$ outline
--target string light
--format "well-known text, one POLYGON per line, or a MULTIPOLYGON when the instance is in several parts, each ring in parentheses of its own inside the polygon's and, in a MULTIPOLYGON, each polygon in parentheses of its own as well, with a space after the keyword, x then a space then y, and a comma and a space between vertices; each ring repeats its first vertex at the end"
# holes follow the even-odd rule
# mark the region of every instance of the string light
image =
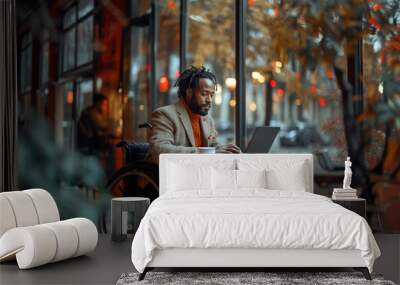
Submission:
POLYGON ((251 75, 253 79, 254 80, 260 83, 261 84, 265 82, 265 78, 261 73, 257 71, 253 71, 251 74, 251 75))
POLYGON ((378 90, 379 93, 382 94, 383 94, 384 88, 382 83, 383 82, 379 83, 378 90))
POLYGON ((222 98, 221 94, 215 94, 214 101, 215 105, 221 105, 222 103, 222 98))
POLYGON ((169 88, 169 82, 167 77, 166 76, 162 76, 160 79, 159 88, 160 92, 163 93, 167 92, 169 88))
POLYGON ((67 93, 66 102, 71 105, 73 104, 74 99, 74 95, 73 91, 68 91, 67 93))
POLYGON ((257 108, 257 106, 255 102, 253 101, 252 101, 249 106, 249 108, 251 112, 255 112, 257 108))
POLYGON ((326 106, 326 100, 324 98, 320 98, 319 101, 319 106, 323 108, 324 107, 326 106))
POLYGON ((235 90, 236 86, 236 79, 231 77, 227 77, 229 78, 226 78, 225 83, 228 89, 232 91, 235 90))
POLYGON ((251 74, 251 75, 254 80, 258 80, 260 77, 261 76, 262 76, 260 72, 256 71, 253 71, 251 74))
POLYGON ((222 86, 219 84, 217 84, 216 93, 215 91, 214 101, 215 105, 221 105, 222 103, 222 86))

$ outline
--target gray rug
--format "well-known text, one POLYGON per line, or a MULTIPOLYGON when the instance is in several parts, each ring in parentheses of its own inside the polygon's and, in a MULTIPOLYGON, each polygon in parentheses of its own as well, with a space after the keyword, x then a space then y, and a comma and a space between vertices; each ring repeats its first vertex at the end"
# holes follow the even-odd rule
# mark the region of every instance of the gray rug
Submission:
POLYGON ((359 284, 363 284, 396 285, 392 281, 384 280, 382 276, 372 275, 373 281, 366 280, 361 273, 357 272, 148 272, 144 280, 138 281, 139 273, 134 273, 122 274, 116 285, 131 285, 138 284, 142 285, 149 284, 156 284, 160 285, 167 284, 177 285, 196 284, 211 284, 215 285, 220 284, 224 285, 241 284, 285 284, 289 285, 296 284, 326 284, 330 285, 359 284))

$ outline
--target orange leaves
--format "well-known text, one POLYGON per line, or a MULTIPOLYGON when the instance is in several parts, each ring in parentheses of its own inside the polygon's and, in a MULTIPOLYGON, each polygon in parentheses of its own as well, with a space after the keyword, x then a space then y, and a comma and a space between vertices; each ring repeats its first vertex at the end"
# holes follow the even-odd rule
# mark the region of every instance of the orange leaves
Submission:
POLYGON ((400 50, 400 35, 398 35, 394 37, 393 38, 386 42, 385 49, 389 51, 395 51, 399 52, 400 50))
POLYGON ((372 6, 372 10, 376 12, 380 11, 382 7, 381 6, 380 4, 375 4, 372 6))
POLYGON ((176 2, 172 0, 170 0, 167 5, 168 7, 168 9, 172 10, 176 10, 177 6, 176 2))
POLYGON ((378 22, 377 18, 373 17, 374 16, 369 16, 368 21, 368 23, 375 27, 377 30, 381 30, 382 27, 378 22))
POLYGON ((247 0, 247 5, 250 7, 254 6, 254 5, 256 1, 257 0, 247 0))
POLYGON ((326 68, 325 70, 325 74, 328 79, 333 80, 334 78, 334 73, 332 68, 326 68))
POLYGON ((358 122, 362 122, 367 120, 374 119, 376 117, 376 113, 371 111, 366 111, 364 112, 358 116, 357 115, 356 121, 358 122))

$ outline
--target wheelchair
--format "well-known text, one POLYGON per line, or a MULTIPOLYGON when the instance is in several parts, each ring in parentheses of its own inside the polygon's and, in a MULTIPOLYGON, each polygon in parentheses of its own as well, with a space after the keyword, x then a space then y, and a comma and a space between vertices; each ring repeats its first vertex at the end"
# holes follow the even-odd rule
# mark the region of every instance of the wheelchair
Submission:
POLYGON ((145 160, 145 157, 150 146, 146 143, 128 143, 123 141, 116 145, 124 150, 124 166, 117 171, 111 176, 106 185, 107 190, 115 197, 126 197, 130 196, 141 197, 147 197, 152 201, 158 197, 159 191, 158 165, 145 160))
MULTIPOLYGON (((158 165, 145 160, 146 155, 149 149, 149 143, 129 143, 125 141, 122 141, 115 146, 123 149, 124 157, 124 166, 115 172, 108 180, 106 184, 107 193, 108 192, 114 197, 144 197, 149 198, 151 202, 159 196, 159 186, 158 165)), ((106 220, 109 219, 109 209, 102 209, 101 227, 100 231, 107 233, 106 220)), ((138 126, 140 128, 152 128, 151 124, 145 123, 138 126)))

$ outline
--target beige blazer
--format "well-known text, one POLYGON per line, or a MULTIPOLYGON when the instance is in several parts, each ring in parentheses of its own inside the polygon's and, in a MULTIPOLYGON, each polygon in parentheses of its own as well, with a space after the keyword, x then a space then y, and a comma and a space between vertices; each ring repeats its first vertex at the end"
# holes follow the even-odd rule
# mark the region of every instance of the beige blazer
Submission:
MULTIPOLYGON (((150 148, 146 159, 158 164, 159 154, 164 153, 192 153, 196 152, 195 141, 191 122, 187 111, 180 101, 175 104, 162 107, 155 110, 152 114, 150 122, 153 128, 149 130, 149 140, 150 148)), ((201 117, 201 125, 203 145, 208 146, 217 146, 218 144, 216 140, 217 134, 215 128, 213 119, 209 115, 201 117)))

